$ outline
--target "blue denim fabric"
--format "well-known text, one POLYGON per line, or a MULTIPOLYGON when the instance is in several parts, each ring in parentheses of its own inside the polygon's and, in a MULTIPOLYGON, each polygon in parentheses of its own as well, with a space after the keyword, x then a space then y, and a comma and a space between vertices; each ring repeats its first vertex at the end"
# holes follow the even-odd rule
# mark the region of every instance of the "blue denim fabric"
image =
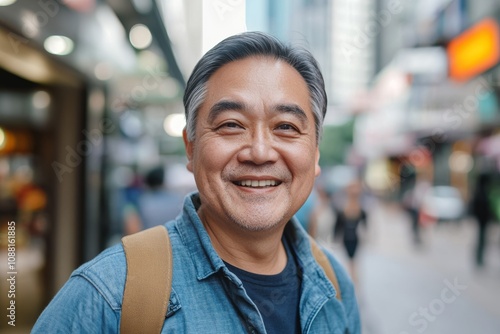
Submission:
MULTIPOLYGON (((196 204, 199 200, 198 195, 194 193, 186 197, 182 214, 177 219, 166 224, 171 240, 174 256, 172 293, 162 333, 266 333, 260 313, 245 291, 241 282, 225 265, 212 246, 209 238, 196 212, 196 204)), ((126 262, 122 246, 119 244, 106 250, 94 259, 75 270, 68 281, 58 293, 40 316, 31 333, 118 333, 126 270, 126 262)), ((352 283, 344 270, 331 254, 327 253, 337 275, 342 293, 342 303, 335 298, 336 291, 311 254, 308 236, 294 217, 287 226, 285 231, 290 239, 302 271, 302 293, 299 306, 302 333, 355 334, 360 333, 359 313, 352 283)), ((274 300, 271 295, 268 307, 279 307, 279 300, 274 300)))

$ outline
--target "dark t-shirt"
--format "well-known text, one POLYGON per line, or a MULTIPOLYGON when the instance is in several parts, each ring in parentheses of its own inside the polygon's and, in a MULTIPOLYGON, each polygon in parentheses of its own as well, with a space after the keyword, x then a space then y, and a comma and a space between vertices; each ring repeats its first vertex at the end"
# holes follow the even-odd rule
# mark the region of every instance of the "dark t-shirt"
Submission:
POLYGON ((364 210, 361 210, 359 216, 352 218, 348 218, 343 212, 339 212, 336 223, 334 229, 334 234, 337 239, 341 235, 342 235, 344 242, 349 241, 357 241, 358 237, 357 232, 359 224, 363 224, 366 228, 366 214, 364 210))
POLYGON ((247 293, 254 302, 261 313, 268 334, 294 333, 301 334, 299 312, 300 290, 301 282, 297 264, 289 245, 284 238, 283 241, 286 251, 288 260, 285 268, 281 273, 274 275, 262 275, 248 272, 235 267, 227 263, 226 264, 229 269, 240 278, 247 293))

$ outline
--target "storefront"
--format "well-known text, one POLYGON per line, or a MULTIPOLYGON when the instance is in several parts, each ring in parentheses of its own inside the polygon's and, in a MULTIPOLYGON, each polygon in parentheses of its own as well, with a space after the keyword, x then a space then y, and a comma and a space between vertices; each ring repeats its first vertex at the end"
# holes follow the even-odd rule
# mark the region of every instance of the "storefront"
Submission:
MULTIPOLYGON (((86 85, 84 78, 71 68, 47 55, 6 27, 0 27, 0 229, 2 236, 0 240, 0 251, 3 255, 15 244, 15 258, 13 270, 1 270, 2 282, 8 272, 16 272, 16 299, 19 304, 28 302, 31 307, 19 307, 17 312, 18 326, 30 326, 47 300, 69 274, 80 257, 78 233, 82 223, 82 205, 81 201, 83 166, 75 164, 70 174, 60 180, 53 167, 55 161, 64 161, 66 147, 75 147, 84 124, 86 85), (15 239, 4 238, 10 228, 15 227, 15 239)), ((7 295, 1 294, 2 307, 8 302, 7 295)), ((6 264, 3 260, 0 268, 5 269, 6 264)), ((2 321, 1 328, 7 323, 2 321)))
MULTIPOLYGON (((127 1, 109 4, 92 0, 73 2, 16 0, 0 2, 0 256, 6 258, 10 250, 11 230, 15 228, 16 303, 21 306, 16 310, 16 329, 29 331, 42 309, 60 288, 78 265, 92 258, 110 243, 114 236, 121 237, 120 222, 113 219, 114 202, 111 195, 117 187, 120 168, 146 163, 151 156, 164 158, 177 149, 177 140, 163 140, 164 145, 126 159, 126 144, 132 141, 122 134, 127 125, 137 125, 127 112, 134 112, 155 127, 147 127, 148 137, 164 138, 163 121, 168 114, 178 112, 183 79, 173 58, 166 32, 155 5, 147 8, 138 8, 135 3, 127 1), (143 32, 137 37, 132 31, 143 32)), ((0 279, 4 282, 10 265, 3 260, 0 264, 0 279)), ((0 298, 0 308, 5 309, 11 301, 5 293, 0 298)), ((7 329, 7 322, 1 322, 0 333, 7 329)))

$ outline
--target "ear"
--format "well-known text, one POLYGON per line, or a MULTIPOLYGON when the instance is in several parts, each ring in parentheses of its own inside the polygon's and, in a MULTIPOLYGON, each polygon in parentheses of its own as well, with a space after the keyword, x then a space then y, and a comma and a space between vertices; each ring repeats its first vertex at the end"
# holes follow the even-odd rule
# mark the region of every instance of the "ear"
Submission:
POLYGON ((319 162, 320 156, 319 147, 316 147, 315 158, 315 175, 316 177, 320 175, 321 171, 321 166, 320 168, 319 162))
POLYGON ((184 128, 182 133, 185 147, 187 159, 188 159, 188 162, 186 166, 189 171, 192 172, 193 172, 193 164, 192 160, 193 156, 193 146, 194 146, 193 142, 192 142, 188 140, 186 128, 184 128))

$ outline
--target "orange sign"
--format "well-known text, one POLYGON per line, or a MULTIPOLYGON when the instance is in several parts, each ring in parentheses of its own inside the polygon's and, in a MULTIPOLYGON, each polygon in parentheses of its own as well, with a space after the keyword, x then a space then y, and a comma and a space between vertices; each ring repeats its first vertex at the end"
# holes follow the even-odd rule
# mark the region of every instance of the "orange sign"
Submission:
POLYGON ((490 17, 481 21, 452 40, 449 44, 447 50, 449 62, 449 74, 452 79, 459 81, 465 81, 495 66, 500 60, 500 31, 498 23, 490 17))

